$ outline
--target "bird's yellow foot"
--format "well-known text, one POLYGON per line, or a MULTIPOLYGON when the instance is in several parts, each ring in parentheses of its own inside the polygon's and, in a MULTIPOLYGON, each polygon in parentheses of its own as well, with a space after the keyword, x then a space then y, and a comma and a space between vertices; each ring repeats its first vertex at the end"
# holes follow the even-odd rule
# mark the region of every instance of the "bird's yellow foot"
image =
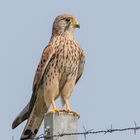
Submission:
POLYGON ((66 110, 65 111, 65 112, 70 113, 71 113, 75 116, 81 117, 80 116, 80 114, 72 110, 68 109, 66 110))
POLYGON ((52 113, 61 112, 60 109, 56 108, 52 108, 54 109, 50 109, 47 113, 52 113))
POLYGON ((66 110, 62 109, 60 110, 58 111, 60 112, 66 112, 66 110))

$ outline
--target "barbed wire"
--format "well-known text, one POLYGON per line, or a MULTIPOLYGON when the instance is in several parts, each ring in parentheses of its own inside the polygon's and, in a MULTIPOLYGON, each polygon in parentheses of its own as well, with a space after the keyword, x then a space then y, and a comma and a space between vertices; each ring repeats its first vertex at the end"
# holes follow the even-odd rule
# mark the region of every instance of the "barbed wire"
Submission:
POLYGON ((103 130, 99 130, 95 131, 94 129, 86 130, 85 126, 83 126, 84 131, 83 132, 71 133, 60 133, 59 135, 59 133, 55 135, 50 135, 50 130, 48 129, 45 134, 42 134, 34 138, 34 140, 44 139, 45 137, 45 139, 56 138, 58 139, 60 137, 68 136, 83 135, 85 139, 86 140, 87 135, 102 134, 104 134, 116 132, 130 131, 134 131, 134 134, 136 134, 136 131, 139 130, 140 130, 140 126, 137 126, 136 122, 134 120, 134 127, 120 128, 113 128, 111 124, 111 126, 110 129, 103 130))

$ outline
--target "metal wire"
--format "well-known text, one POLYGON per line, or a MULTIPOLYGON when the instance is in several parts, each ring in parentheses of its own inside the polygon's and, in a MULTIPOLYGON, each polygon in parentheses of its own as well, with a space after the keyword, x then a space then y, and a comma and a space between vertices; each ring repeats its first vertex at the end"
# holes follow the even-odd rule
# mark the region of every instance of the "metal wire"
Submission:
POLYGON ((84 136, 85 140, 86 140, 87 136, 86 138, 87 135, 102 134, 112 133, 117 132, 130 131, 134 131, 134 134, 136 134, 136 131, 140 130, 140 126, 137 126, 136 122, 134 122, 134 127, 120 128, 112 128, 112 124, 110 129, 103 130, 99 130, 95 131, 94 129, 86 130, 85 126, 83 126, 84 130, 83 132, 71 133, 63 133, 55 135, 49 136, 46 135, 48 134, 42 134, 34 138, 34 140, 37 140, 45 138, 46 139, 55 138, 53 137, 57 138, 67 136, 82 135, 84 136))

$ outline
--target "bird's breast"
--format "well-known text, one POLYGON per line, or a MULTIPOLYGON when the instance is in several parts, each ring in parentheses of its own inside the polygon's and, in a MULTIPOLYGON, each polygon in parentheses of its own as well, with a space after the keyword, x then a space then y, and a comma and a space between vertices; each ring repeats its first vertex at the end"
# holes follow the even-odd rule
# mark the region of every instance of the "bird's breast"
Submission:
POLYGON ((56 53, 56 56, 57 66, 60 74, 62 75, 65 74, 63 75, 68 75, 72 73, 77 70, 79 59, 79 49, 77 45, 68 43, 62 46, 60 46, 60 47, 56 53))
POLYGON ((65 42, 60 43, 60 45, 55 45, 55 52, 50 61, 45 71, 44 84, 49 85, 53 84, 53 82, 57 80, 61 83, 60 88, 61 90, 61 86, 62 88, 65 82, 66 82, 68 77, 72 79, 75 79, 77 76, 78 69, 79 63, 80 51, 81 51, 79 47, 75 42, 70 41, 63 43, 65 42))

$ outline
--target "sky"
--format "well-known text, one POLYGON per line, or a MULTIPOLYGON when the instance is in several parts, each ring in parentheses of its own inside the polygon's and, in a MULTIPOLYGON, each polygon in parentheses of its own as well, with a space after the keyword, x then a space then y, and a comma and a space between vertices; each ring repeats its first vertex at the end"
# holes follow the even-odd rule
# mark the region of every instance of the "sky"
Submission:
MULTIPOLYGON (((81 117, 78 121, 78 130, 79 132, 83 131, 83 125, 88 129, 100 130, 109 129, 112 123, 112 128, 134 127, 134 120, 140 125, 140 73, 140 20, 139 16, 140 12, 140 0, 92 0, 68 0, 70 1, 62 0, 53 1, 43 0, 38 1, 36 0, 0 0, 0 82, 0 89, 1 93, 0 104, 0 131, 1 139, 6 140, 12 140, 12 136, 14 136, 14 140, 18 140, 26 123, 22 124, 14 130, 11 129, 11 125, 16 116, 27 103, 31 97, 34 74, 44 47, 47 45, 51 35, 51 28, 54 18, 61 13, 69 13, 75 15, 78 19, 81 26, 80 30, 75 30, 75 37, 85 51, 86 59, 84 74, 76 86, 70 100, 71 107, 75 110, 79 112, 81 117)), ((134 140, 138 140, 140 136, 140 131, 135 136, 133 132, 127 132, 110 134, 88 135, 87 140, 99 139, 106 140, 116 140, 120 139, 134 140)), ((84 136, 80 136, 77 140, 84 140, 84 136)), ((43 126, 42 126, 38 134, 43 133, 43 126)), ((56 103, 61 107, 59 100, 56 103)))

